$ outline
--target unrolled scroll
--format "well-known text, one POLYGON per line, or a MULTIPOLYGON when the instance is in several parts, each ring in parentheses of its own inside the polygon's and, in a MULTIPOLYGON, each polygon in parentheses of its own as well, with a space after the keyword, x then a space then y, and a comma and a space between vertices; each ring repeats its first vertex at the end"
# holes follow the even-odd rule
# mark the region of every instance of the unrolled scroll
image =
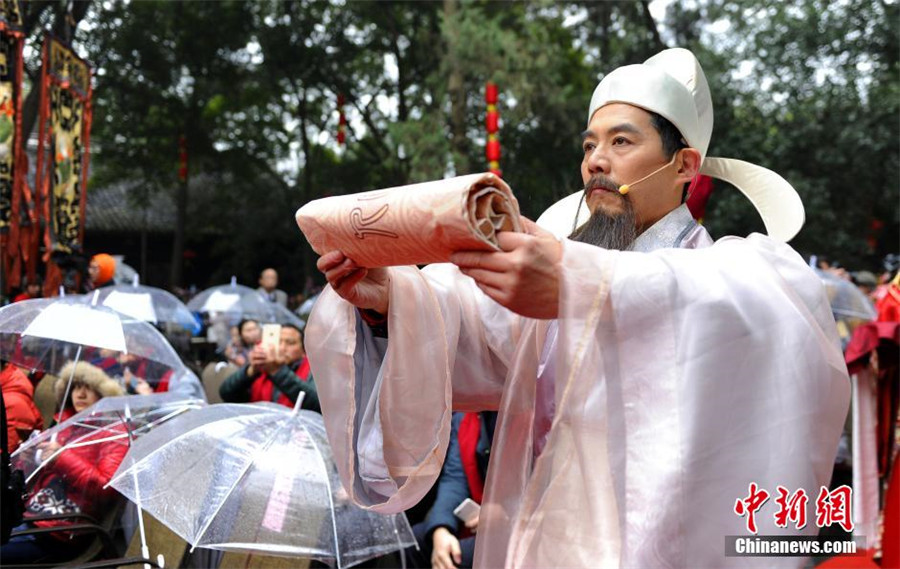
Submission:
POLYGON ((321 255, 337 249, 363 267, 424 264, 448 261, 451 253, 464 250, 498 250, 497 233, 501 231, 521 232, 518 204, 509 187, 497 176, 486 173, 315 200, 301 207, 296 214, 297 223, 314 250, 321 255))

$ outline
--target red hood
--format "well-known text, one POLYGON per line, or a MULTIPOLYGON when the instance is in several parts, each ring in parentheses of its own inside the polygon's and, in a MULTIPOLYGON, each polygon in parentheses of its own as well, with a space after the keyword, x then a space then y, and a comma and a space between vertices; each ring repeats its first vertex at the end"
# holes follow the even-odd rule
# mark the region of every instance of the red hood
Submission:
POLYGON ((0 373, 0 384, 4 392, 19 392, 29 397, 33 397, 34 389, 27 377, 19 368, 12 364, 8 364, 0 373))

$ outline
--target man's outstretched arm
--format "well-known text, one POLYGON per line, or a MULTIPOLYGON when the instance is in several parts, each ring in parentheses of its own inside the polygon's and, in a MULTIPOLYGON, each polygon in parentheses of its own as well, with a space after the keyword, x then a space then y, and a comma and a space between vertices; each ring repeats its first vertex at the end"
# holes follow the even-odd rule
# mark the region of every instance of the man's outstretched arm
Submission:
POLYGON ((451 256, 451 261, 458 266, 462 273, 472 278, 481 291, 501 305, 525 317, 540 319, 554 319, 558 317, 559 299, 560 263, 562 256, 562 245, 554 236, 526 218, 521 218, 527 233, 502 232, 497 235, 502 252, 468 251, 458 252, 451 256))

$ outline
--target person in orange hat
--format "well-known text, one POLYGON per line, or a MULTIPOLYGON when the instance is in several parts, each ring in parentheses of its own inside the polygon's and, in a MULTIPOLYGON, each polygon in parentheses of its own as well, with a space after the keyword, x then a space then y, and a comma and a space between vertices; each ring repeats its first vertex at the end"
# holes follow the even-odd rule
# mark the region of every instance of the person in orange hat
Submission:
POLYGON ((88 270, 91 281, 92 288, 97 288, 105 286, 110 286, 114 284, 113 279, 116 267, 116 262, 114 258, 108 254, 100 253, 92 257, 88 270))

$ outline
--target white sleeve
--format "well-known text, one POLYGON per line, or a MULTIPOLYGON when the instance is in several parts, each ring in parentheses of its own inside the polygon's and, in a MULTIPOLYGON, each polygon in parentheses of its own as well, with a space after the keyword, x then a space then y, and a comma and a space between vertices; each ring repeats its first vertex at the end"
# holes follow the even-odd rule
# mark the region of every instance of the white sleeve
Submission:
POLYGON ((385 512, 399 512, 417 503, 438 477, 449 440, 451 410, 456 409, 473 411, 497 409, 522 320, 487 297, 452 265, 432 265, 422 272, 412 267, 390 268, 391 291, 387 339, 374 337, 369 327, 361 321, 357 310, 328 288, 317 302, 307 327, 306 343, 329 437, 343 483, 357 503, 385 512))

